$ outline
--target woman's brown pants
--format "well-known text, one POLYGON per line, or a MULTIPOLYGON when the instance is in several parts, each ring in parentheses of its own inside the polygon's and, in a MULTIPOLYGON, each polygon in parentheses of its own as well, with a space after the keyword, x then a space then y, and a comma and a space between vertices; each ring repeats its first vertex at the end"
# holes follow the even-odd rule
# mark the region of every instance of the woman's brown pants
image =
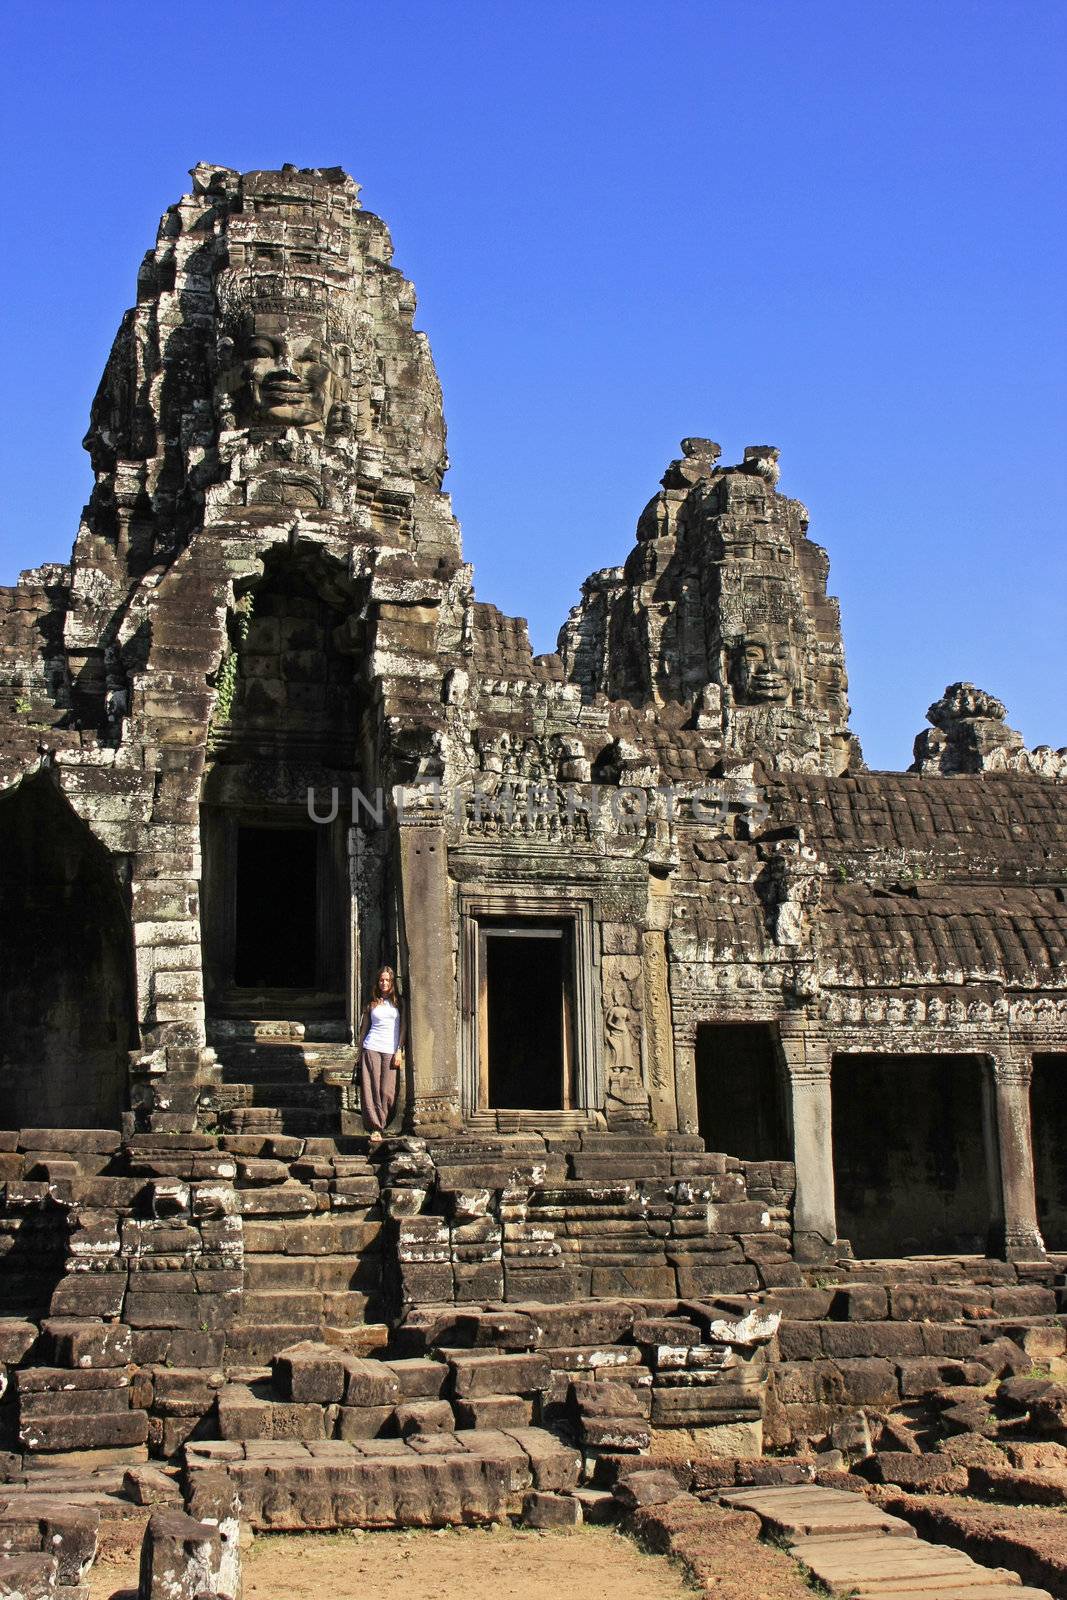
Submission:
POLYGON ((369 1050, 363 1047, 361 1054, 361 1103, 363 1119, 370 1132, 383 1132, 390 1118, 396 1098, 398 1076, 393 1054, 369 1050))

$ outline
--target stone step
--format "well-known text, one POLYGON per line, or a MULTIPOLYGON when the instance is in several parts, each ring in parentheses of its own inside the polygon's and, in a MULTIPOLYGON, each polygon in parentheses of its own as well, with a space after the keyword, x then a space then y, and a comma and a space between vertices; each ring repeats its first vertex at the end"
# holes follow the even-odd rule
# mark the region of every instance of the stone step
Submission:
POLYGON ((226 1360, 229 1365, 267 1365, 278 1350, 307 1339, 318 1339, 322 1325, 320 1320, 278 1323, 240 1319, 231 1325, 226 1331, 226 1360))
POLYGON ((242 1089, 242 1101, 245 1105, 285 1108, 291 1107, 324 1110, 340 1105, 340 1092, 338 1087, 302 1078, 282 1079, 261 1077, 251 1081, 238 1082, 227 1080, 226 1088, 230 1090, 242 1089))
POLYGON ((347 1132, 344 1114, 337 1111, 313 1110, 309 1108, 256 1106, 237 1107, 224 1113, 222 1119, 226 1131, 233 1133, 275 1133, 298 1137, 333 1137, 347 1132))
POLYGON ((341 1255, 296 1256, 269 1252, 246 1254, 244 1265, 247 1304, 249 1291, 274 1292, 295 1290, 301 1287, 322 1291, 349 1291, 359 1270, 360 1258, 341 1255))
POLYGON ((378 1234, 380 1226, 347 1212, 339 1215, 319 1214, 299 1219, 284 1217, 250 1217, 245 1219, 243 1230, 246 1265, 257 1254, 280 1255, 300 1259, 307 1257, 338 1256, 358 1260, 378 1234))

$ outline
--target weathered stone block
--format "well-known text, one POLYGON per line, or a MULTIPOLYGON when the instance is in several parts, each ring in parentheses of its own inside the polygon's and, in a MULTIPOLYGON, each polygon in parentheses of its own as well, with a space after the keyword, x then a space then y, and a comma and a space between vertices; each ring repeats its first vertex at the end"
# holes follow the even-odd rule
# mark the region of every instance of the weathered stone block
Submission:
POLYGON ((58 1365, 72 1367, 117 1367, 126 1365, 132 1358, 131 1328, 120 1322, 106 1323, 74 1319, 52 1318, 42 1323, 42 1331, 49 1343, 52 1360, 58 1365))
POLYGON ((333 1346, 305 1341, 281 1350, 272 1362, 273 1381, 280 1395, 285 1399, 297 1402, 311 1402, 323 1406, 340 1403, 344 1397, 347 1378, 347 1354, 333 1346))
POLYGON ((395 1423, 402 1438, 414 1434, 452 1434, 456 1425, 456 1417, 450 1404, 445 1400, 413 1400, 398 1405, 395 1412, 395 1423))
POLYGON ((523 1498, 522 1520, 527 1526, 539 1529, 555 1529, 576 1527, 584 1521, 581 1502, 572 1495, 533 1491, 523 1498))
POLYGON ((458 1399, 454 1402, 456 1419, 461 1428, 499 1430, 531 1426, 533 1419, 533 1406, 530 1400, 521 1396, 506 1394, 479 1395, 468 1399, 458 1399))
POLYGON ((631 1414, 619 1417, 596 1416, 584 1418, 582 1422, 582 1439, 586 1446, 603 1450, 638 1452, 646 1450, 651 1446, 651 1431, 647 1422, 631 1414))
POLYGON ((552 1368, 544 1355, 536 1353, 507 1353, 499 1354, 472 1352, 452 1355, 449 1359, 453 1393, 458 1398, 465 1399, 503 1393, 511 1395, 530 1393, 547 1386, 552 1368))
POLYGON ((336 1408, 335 1435, 338 1440, 355 1441, 366 1439, 374 1439, 393 1425, 395 1418, 395 1407, 391 1405, 371 1406, 353 1406, 343 1405, 336 1408))
POLYGON ((427 1359, 409 1358, 385 1362, 397 1380, 399 1399, 403 1402, 420 1399, 439 1399, 449 1377, 449 1368, 445 1363, 427 1359))
POLYGON ((52 1554, 39 1552, 31 1553, 0 1555, 0 1595, 8 1600, 54 1600, 57 1577, 57 1564, 52 1554))
POLYGON ((198 1521, 178 1510, 163 1509, 153 1512, 146 1529, 141 1554, 138 1600, 200 1600, 206 1595, 234 1600, 234 1596, 222 1588, 222 1543, 218 1528, 198 1521))
POLYGON ((400 1386, 397 1376, 385 1363, 351 1356, 346 1362, 346 1378, 344 1396, 345 1407, 395 1407, 400 1397, 400 1386))

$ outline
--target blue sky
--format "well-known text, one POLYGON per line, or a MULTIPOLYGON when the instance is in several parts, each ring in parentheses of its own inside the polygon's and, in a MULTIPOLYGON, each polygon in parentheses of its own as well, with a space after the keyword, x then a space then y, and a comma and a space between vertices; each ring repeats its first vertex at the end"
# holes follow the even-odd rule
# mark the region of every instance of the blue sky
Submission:
POLYGON ((806 501, 842 607, 855 724, 871 766, 905 766, 927 706, 951 679, 969 678, 999 695, 1030 743, 1067 744, 1065 373, 1064 77, 1067 12, 1061 0, 615 0, 318 0, 313 6, 232 0, 192 9, 146 0, 9 0, 3 35, 4 204, 0 226, 0 277, 9 386, 0 405, 0 583, 44 559, 66 559, 91 478, 79 443, 104 360, 162 210, 188 187, 187 170, 200 159, 241 167, 343 164, 364 186, 362 200, 391 224, 399 264, 414 281, 444 387, 454 500, 481 597, 529 617, 535 648, 549 650, 587 572, 625 558, 639 513, 685 433, 712 435, 732 460, 751 442, 782 447, 782 489, 806 501))

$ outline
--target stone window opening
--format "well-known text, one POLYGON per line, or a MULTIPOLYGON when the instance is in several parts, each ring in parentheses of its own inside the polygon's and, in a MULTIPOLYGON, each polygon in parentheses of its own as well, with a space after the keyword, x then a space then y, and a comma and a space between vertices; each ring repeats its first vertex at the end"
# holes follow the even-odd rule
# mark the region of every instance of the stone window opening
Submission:
POLYGON ((342 809, 330 825, 315 825, 296 807, 225 808, 204 805, 201 810, 205 995, 210 1016, 280 1016, 290 1020, 341 1019, 347 1011, 346 977, 349 967, 346 909, 348 896, 346 847, 348 816, 342 809))
POLYGON ((989 1155, 988 1063, 982 1055, 897 1053, 834 1054, 831 1078, 833 1163, 838 1236, 849 1241, 857 1258, 890 1258, 915 1255, 983 1255, 989 1247, 996 1225, 989 1155))
POLYGON ((1031 1089, 1031 1118, 1037 1214, 1046 1249, 1053 1251, 1067 1251, 1067 1053, 1034 1053, 1031 1089))
POLYGON ((779 1061, 774 1030, 769 1024, 749 1022, 700 1024, 697 1030, 696 1059, 698 1130, 708 1149, 751 1161, 791 1160, 792 1156, 788 1128, 785 1076, 779 1061))

